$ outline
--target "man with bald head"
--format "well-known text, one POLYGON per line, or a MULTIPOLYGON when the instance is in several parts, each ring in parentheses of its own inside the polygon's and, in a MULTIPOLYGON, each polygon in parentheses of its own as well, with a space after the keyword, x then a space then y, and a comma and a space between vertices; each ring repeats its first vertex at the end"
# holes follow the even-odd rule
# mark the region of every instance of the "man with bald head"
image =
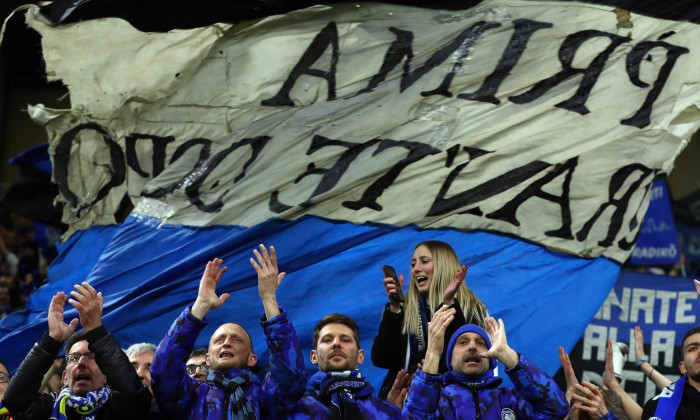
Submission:
POLYGON ((222 267, 223 261, 217 258, 209 262, 200 281, 198 295, 193 305, 185 309, 158 347, 151 368, 152 388, 161 412, 173 419, 236 419, 279 418, 282 412, 295 404, 303 394, 306 386, 306 372, 299 343, 293 326, 285 311, 277 305, 276 290, 285 275, 278 270, 275 248, 271 246, 269 254, 264 246, 260 244, 260 252, 254 251, 257 260, 249 259, 258 274, 258 289, 265 313, 260 319, 270 351, 270 371, 262 382, 250 370, 257 362, 250 335, 240 324, 226 323, 218 327, 211 337, 205 358, 208 365, 206 380, 202 382, 187 375, 186 364, 198 335, 207 324, 206 316, 209 311, 221 307, 229 297, 228 293, 217 295, 216 288, 227 267, 222 267))

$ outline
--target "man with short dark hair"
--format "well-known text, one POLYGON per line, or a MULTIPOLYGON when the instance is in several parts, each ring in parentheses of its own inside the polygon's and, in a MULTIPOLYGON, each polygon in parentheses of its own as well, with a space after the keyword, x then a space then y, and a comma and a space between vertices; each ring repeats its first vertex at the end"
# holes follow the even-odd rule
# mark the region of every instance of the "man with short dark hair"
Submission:
POLYGON ((206 376, 208 372, 208 365, 206 361, 206 356, 208 349, 204 347, 195 349, 191 352, 188 359, 186 363, 186 369, 187 373, 190 377, 198 380, 202 382, 206 381, 206 376))
POLYGON ((288 415, 288 419, 396 419, 400 417, 400 409, 391 403, 373 396, 374 389, 361 374, 357 367, 363 363, 365 355, 360 346, 359 328, 354 320, 346 315, 335 313, 325 316, 315 327, 313 337, 313 349, 310 355, 311 362, 319 366, 319 371, 310 378, 311 391, 302 398, 288 415))
POLYGON ((64 322, 63 310, 68 297, 63 291, 54 295, 49 306, 48 317, 49 332, 43 336, 40 342, 36 343, 18 369, 6 391, 3 403, 15 419, 45 420, 49 418, 64 419, 147 419, 151 394, 143 387, 116 339, 107 332, 101 321, 103 297, 87 282, 76 286, 68 302, 78 310, 80 321, 84 330, 74 334, 79 319, 74 319, 68 324, 64 322), (40 393, 38 388, 45 373, 51 366, 58 355, 61 345, 66 339, 66 368, 63 374, 64 387, 60 393, 40 393))
POLYGON ((260 245, 260 252, 254 251, 257 261, 249 259, 258 274, 258 290, 266 314, 260 318, 270 352, 270 371, 262 382, 250 371, 257 361, 248 332, 239 324, 227 323, 219 326, 210 339, 206 359, 210 368, 204 383, 188 376, 186 372, 186 362, 198 335, 207 324, 206 315, 211 309, 219 308, 229 297, 228 292, 218 296, 215 289, 227 267, 221 267, 223 261, 217 258, 209 262, 201 279, 197 298, 192 306, 187 308, 174 323, 157 349, 151 369, 153 391, 161 411, 172 419, 233 419, 280 418, 279 413, 295 404, 303 394, 306 384, 306 374, 299 344, 294 328, 285 311, 277 305, 276 290, 286 273, 279 273, 275 249, 271 246, 269 255, 265 246, 260 245))
POLYGON ((434 419, 563 419, 569 411, 565 394, 559 389, 554 380, 528 360, 508 346, 503 320, 496 321, 493 317, 485 319, 486 331, 475 324, 466 324, 457 329, 450 339, 445 355, 449 370, 443 375, 438 374, 439 360, 443 352, 445 330, 454 318, 455 309, 443 306, 435 314, 430 324, 426 358, 422 370, 417 371, 409 390, 408 398, 403 407, 403 416, 413 419, 429 418, 434 419), (505 365, 505 372, 514 384, 515 388, 498 387, 503 380, 493 375, 498 361, 505 365))
POLYGON ((696 326, 688 331, 684 336, 681 347, 683 358, 679 363, 679 368, 683 376, 675 382, 668 385, 661 393, 650 400, 643 407, 642 420, 695 420, 700 419, 700 326, 696 326))

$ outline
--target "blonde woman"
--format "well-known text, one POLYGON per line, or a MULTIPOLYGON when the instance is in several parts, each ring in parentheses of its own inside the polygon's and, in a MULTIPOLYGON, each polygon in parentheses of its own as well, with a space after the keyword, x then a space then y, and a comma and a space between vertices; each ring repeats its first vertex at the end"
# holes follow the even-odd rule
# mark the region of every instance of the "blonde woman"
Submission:
MULTIPOLYGON (((385 307, 377 336, 372 347, 372 361, 375 366, 390 369, 378 395, 385 398, 398 372, 402 369, 409 373, 413 373, 425 355, 428 333, 427 324, 432 318, 432 314, 444 304, 456 309, 455 318, 445 334, 445 349, 453 332, 465 323, 472 323, 484 328, 484 319, 488 317, 486 305, 464 284, 467 268, 462 266, 455 252, 449 244, 439 241, 426 241, 416 245, 411 261, 410 284, 403 304, 394 300, 393 295, 398 291, 392 278, 384 278, 384 285, 389 302, 385 307)), ((448 369, 442 357, 439 370, 441 374, 448 369)), ((402 274, 398 279, 402 287, 404 280, 402 274)))

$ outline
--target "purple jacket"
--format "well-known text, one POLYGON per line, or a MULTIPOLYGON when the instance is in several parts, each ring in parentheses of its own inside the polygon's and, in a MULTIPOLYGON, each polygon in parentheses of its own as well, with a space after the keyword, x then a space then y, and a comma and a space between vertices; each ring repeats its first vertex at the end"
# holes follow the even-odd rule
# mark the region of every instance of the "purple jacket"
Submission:
MULTIPOLYGON (((311 390, 304 395, 299 401, 287 417, 279 417, 291 420, 299 420, 306 419, 321 420, 330 418, 330 401, 324 401, 319 394, 320 379, 326 374, 319 372, 311 377, 310 382, 311 390)), ((392 420, 401 418, 401 412, 399 408, 383 399, 378 398, 373 396, 374 388, 369 385, 363 391, 356 396, 356 401, 363 418, 369 420, 392 420)))
MULTIPOLYGON (((194 420, 213 419, 229 419, 233 416, 228 396, 224 390, 213 385, 195 380, 186 374, 185 364, 199 334, 209 322, 192 316, 189 306, 174 322, 167 334, 157 348, 151 368, 152 389, 161 411, 171 419, 190 419, 194 420)), ((246 397, 251 404, 258 418, 278 419, 282 412, 290 410, 303 394, 306 386, 307 377, 300 346, 293 326, 286 312, 280 308, 283 313, 269 320, 263 316, 260 321, 263 328, 270 353, 270 371, 261 383, 253 374, 253 380, 244 391, 246 397)), ((226 373, 229 378, 245 373, 249 369, 231 369, 226 373)))

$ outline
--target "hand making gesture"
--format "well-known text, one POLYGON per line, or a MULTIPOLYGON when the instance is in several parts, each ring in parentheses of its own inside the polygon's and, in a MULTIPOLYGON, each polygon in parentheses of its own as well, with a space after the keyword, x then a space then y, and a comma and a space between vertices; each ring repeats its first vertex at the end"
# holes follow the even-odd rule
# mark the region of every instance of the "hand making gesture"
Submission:
POLYGON ((439 364, 444 348, 444 336, 447 328, 454 318, 456 310, 443 305, 434 315, 428 326, 428 339, 425 360, 423 367, 423 372, 434 375, 438 374, 439 364))
POLYGON ((259 294, 265 310, 266 317, 268 320, 280 314, 279 308, 276 298, 276 291, 286 274, 278 269, 276 252, 274 246, 271 245, 269 255, 265 245, 259 244, 260 252, 254 250, 253 252, 257 260, 250 258, 250 262, 258 276, 258 286, 259 294))
POLYGON ((71 297, 68 301, 71 305, 77 309, 79 313, 80 322, 84 330, 89 331, 102 325, 101 321, 101 317, 103 309, 103 298, 101 292, 98 293, 91 285, 83 281, 81 285, 74 285, 75 290, 70 293, 71 297))
POLYGON ((444 305, 449 306, 453 305, 455 297, 460 287, 463 283, 465 279, 467 271, 467 266, 462 266, 460 270, 456 272, 453 279, 444 291, 443 300, 444 305))
POLYGON ((398 407, 399 409, 403 408, 404 401, 406 400, 411 382, 413 378, 413 374, 409 374, 402 368, 397 374, 396 378, 390 390, 387 395, 386 400, 391 403, 398 407))
POLYGON ((192 315, 201 320, 203 320, 206 315, 211 309, 215 309, 221 306, 229 297, 229 293, 224 293, 219 296, 216 293, 216 288, 223 274, 227 269, 227 267, 221 267, 224 261, 216 257, 214 260, 208 262, 201 278, 197 297, 191 311, 192 315))
POLYGON ((565 351, 563 347, 559 346, 559 355, 562 368, 565 377, 566 385, 565 395, 568 402, 571 403, 573 395, 576 391, 576 386, 580 384, 576 376, 570 360, 569 355, 565 351))
POLYGON ((68 325, 64 321, 64 307, 67 300, 67 295, 63 292, 59 292, 53 296, 48 309, 48 317, 49 335, 56 340, 62 342, 69 338, 74 333, 78 323, 78 319, 76 318, 72 319, 68 325))
POLYGON ((499 318, 498 322, 492 317, 485 318, 485 331, 490 335, 492 342, 490 349, 480 356, 491 359, 495 359, 504 364, 507 369, 511 369, 517 365, 519 361, 519 355, 508 345, 503 320, 499 318))
POLYGON ((583 381, 583 383, 576 385, 576 392, 573 396, 574 403, 571 408, 572 412, 578 411, 587 413, 590 418, 595 419, 601 419, 605 417, 608 412, 604 399, 602 389, 588 381, 583 381))

